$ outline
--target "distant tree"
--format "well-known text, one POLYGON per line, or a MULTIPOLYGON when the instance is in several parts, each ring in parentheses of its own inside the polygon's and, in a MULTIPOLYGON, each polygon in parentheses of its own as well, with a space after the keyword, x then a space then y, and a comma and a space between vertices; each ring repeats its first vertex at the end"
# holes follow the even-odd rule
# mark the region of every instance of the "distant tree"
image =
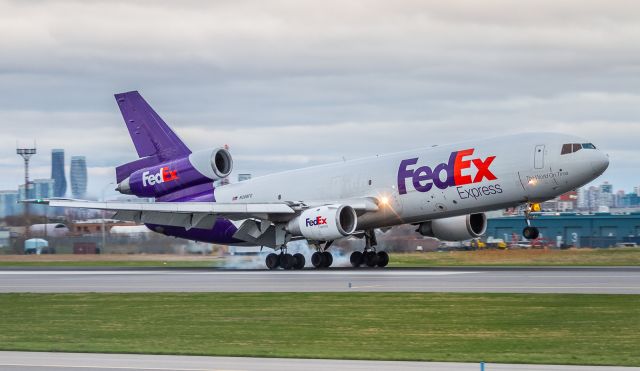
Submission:
POLYGON ((11 215, 13 216, 8 216, 3 219, 4 223, 8 226, 25 226, 30 224, 28 219, 23 215, 11 215))

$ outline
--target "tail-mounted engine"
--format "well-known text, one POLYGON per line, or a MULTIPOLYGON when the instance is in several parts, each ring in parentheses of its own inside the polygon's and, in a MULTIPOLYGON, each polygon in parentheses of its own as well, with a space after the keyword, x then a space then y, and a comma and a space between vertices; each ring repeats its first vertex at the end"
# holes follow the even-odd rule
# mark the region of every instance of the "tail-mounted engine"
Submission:
POLYGON ((302 236, 308 240, 317 241, 328 241, 349 236, 355 232, 357 225, 357 215, 355 211, 351 206, 345 205, 326 205, 328 206, 317 207, 303 211, 299 216, 289 221, 286 228, 288 232, 296 236, 302 236))
POLYGON ((421 223, 416 231, 425 236, 434 237, 440 240, 447 241, 462 241, 479 237, 486 232, 487 224, 487 219, 485 213, 479 213, 475 214, 465 215, 449 218, 437 219, 421 223))
POLYGON ((233 164, 231 154, 224 148, 195 152, 186 157, 180 158, 137 170, 124 180, 118 184, 117 191, 126 194, 133 194, 140 197, 159 197, 178 190, 201 184, 210 183, 215 180, 227 177, 232 172, 233 164))

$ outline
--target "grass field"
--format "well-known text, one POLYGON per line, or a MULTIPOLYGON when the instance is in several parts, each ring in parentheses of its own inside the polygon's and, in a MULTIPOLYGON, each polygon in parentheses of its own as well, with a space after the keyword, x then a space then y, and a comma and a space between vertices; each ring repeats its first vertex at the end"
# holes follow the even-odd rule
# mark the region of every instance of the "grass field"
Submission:
MULTIPOLYGON (((399 253, 391 254, 389 267, 425 267, 458 266, 614 266, 640 266, 640 248, 612 248, 608 249, 526 250, 497 250, 463 251, 419 253, 403 254, 399 253)), ((225 258, 210 256, 186 255, 115 255, 0 255, 0 267, 20 266, 83 267, 211 267, 224 266, 225 258)))
POLYGON ((384 293, 257 293, 135 294, 0 294, 0 350, 99 352, 284 357, 491 362, 614 365, 640 366, 640 295, 479 294, 384 293))
POLYGON ((586 249, 569 249, 565 250, 545 249, 460 251, 425 253, 393 254, 389 266, 402 267, 454 266, 640 266, 640 248, 586 249))

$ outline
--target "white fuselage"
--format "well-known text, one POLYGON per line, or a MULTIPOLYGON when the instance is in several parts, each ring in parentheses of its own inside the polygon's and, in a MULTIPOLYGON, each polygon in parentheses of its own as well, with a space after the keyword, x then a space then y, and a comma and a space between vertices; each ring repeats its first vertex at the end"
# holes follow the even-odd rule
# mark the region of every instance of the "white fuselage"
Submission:
POLYGON ((343 201, 372 197, 378 201, 379 211, 366 213, 358 218, 358 230, 405 224, 499 209, 529 202, 542 202, 583 185, 598 177, 608 167, 608 156, 601 151, 590 147, 582 148, 574 153, 560 154, 564 144, 584 144, 589 142, 574 136, 550 133, 515 135, 426 148, 278 173, 216 188, 215 197, 217 202, 293 202, 304 201, 307 205, 314 202, 339 204, 343 201))

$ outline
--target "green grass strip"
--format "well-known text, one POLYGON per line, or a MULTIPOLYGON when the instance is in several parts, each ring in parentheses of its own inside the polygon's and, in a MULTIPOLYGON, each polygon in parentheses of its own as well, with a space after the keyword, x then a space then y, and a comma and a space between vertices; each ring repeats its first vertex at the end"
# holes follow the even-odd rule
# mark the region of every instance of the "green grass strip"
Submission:
POLYGON ((614 365, 640 366, 640 295, 505 294, 365 293, 251 293, 137 294, 0 294, 0 350, 171 354, 395 360, 614 365))

